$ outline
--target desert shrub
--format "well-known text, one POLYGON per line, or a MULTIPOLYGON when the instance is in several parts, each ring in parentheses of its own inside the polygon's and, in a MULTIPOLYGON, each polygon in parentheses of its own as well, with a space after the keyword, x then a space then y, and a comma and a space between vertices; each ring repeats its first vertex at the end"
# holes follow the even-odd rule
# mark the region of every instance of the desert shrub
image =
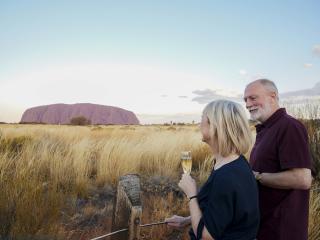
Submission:
POLYGON ((78 117, 74 117, 70 120, 70 124, 73 125, 77 125, 81 126, 90 125, 91 123, 91 121, 83 116, 76 116, 78 117))

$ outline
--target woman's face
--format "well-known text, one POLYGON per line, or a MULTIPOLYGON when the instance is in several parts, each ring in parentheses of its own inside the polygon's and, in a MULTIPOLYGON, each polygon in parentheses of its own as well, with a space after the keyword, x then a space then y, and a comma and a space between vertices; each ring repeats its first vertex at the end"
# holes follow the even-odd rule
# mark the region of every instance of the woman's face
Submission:
POLYGON ((210 126, 208 118, 204 115, 203 114, 200 126, 200 128, 202 135, 202 141, 207 143, 208 144, 209 144, 211 139, 210 132, 210 126))

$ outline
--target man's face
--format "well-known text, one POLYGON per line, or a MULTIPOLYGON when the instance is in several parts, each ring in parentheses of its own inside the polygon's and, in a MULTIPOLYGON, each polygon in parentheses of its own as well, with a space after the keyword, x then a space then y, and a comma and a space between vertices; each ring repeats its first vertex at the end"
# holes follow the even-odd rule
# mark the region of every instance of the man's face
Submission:
POLYGON ((246 103, 246 107, 248 110, 250 114, 252 120, 254 120, 262 122, 266 121, 272 114, 274 112, 274 108, 273 103, 275 98, 275 94, 272 92, 266 89, 262 84, 258 83, 251 83, 246 87, 244 95, 244 100, 246 103))

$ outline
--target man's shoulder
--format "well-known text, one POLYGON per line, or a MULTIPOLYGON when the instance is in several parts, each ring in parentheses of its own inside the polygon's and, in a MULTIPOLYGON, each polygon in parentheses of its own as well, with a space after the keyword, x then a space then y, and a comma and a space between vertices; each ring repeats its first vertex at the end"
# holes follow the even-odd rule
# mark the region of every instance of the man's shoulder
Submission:
POLYGON ((307 139, 308 135, 307 130, 303 123, 297 119, 289 115, 286 115, 282 117, 281 121, 278 126, 276 132, 277 139, 281 140, 286 139, 291 141, 293 138, 302 139, 307 139))
POLYGON ((278 122, 279 126, 280 126, 284 129, 305 129, 305 127, 302 122, 292 116, 288 114, 285 114, 280 118, 278 122))

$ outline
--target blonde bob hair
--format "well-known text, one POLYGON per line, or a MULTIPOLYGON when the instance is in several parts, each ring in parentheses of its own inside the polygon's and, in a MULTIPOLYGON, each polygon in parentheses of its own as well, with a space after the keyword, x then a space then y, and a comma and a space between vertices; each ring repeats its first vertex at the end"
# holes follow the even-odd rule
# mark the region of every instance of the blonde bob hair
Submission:
POLYGON ((244 109, 240 104, 230 101, 226 100, 217 100, 210 103, 204 108, 203 113, 203 118, 206 117, 208 121, 210 127, 209 134, 212 139, 215 146, 216 154, 225 157, 231 154, 243 154, 247 153, 252 145, 252 135, 249 127, 249 123, 244 109))

